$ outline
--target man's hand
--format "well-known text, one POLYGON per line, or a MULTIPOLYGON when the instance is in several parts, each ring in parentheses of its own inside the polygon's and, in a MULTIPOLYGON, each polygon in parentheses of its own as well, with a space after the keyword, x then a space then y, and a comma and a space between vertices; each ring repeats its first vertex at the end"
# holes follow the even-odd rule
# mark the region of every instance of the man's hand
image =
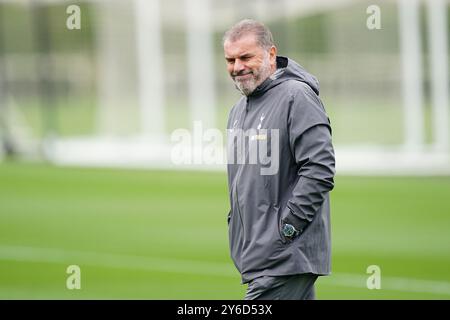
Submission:
POLYGON ((301 219, 295 216, 289 208, 286 208, 282 219, 281 231, 282 233, 286 238, 291 240, 300 235, 307 226, 309 223, 307 220, 301 219))

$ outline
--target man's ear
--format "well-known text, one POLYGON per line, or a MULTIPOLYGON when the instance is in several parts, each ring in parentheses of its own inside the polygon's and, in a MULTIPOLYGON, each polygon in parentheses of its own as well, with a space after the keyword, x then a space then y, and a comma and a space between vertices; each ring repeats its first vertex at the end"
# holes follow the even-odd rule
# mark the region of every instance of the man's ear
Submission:
POLYGON ((276 67, 276 63, 277 49, 275 46, 272 46, 269 50, 269 57, 271 65, 276 67))

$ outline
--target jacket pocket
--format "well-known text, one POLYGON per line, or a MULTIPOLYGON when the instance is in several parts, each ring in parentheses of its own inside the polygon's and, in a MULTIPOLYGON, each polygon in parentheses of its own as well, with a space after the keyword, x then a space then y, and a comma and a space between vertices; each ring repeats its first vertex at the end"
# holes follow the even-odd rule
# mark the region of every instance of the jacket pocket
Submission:
POLYGON ((236 216, 236 212, 234 212, 231 209, 228 218, 228 232, 229 240, 230 254, 233 261, 238 271, 241 272, 241 256, 243 251, 243 247, 242 232, 243 232, 241 224, 239 217, 236 216))
POLYGON ((276 209, 277 226, 277 230, 279 238, 283 244, 286 244, 288 241, 283 235, 281 231, 282 229, 282 216, 280 208, 274 206, 275 211, 276 209))

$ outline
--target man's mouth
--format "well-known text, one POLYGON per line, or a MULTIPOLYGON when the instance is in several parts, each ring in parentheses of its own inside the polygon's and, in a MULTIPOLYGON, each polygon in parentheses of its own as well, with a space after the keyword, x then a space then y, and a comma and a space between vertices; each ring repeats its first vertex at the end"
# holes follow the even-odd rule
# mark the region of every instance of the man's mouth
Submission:
POLYGON ((252 72, 248 72, 248 73, 237 75, 233 77, 234 79, 234 80, 238 81, 242 81, 247 79, 251 77, 252 76, 252 72))

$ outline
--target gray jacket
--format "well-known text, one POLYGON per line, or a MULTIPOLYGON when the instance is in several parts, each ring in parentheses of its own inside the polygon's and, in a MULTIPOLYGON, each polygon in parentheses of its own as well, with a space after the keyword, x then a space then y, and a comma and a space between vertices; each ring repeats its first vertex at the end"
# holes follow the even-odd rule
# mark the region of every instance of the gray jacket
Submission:
POLYGON ((334 187, 335 162, 330 123, 319 96, 318 81, 294 61, 284 57, 277 57, 277 71, 267 79, 248 97, 243 96, 231 110, 228 121, 228 183, 231 207, 228 217, 230 250, 233 261, 242 276, 243 283, 264 275, 274 276, 307 273, 326 275, 330 273, 331 252, 330 229, 330 212, 329 191, 334 187), (291 240, 282 235, 281 226, 284 220, 303 230, 300 235, 291 240), (241 132, 242 140, 238 142, 239 138, 237 132, 241 132), (256 149, 258 157, 256 163, 254 155, 256 149))

